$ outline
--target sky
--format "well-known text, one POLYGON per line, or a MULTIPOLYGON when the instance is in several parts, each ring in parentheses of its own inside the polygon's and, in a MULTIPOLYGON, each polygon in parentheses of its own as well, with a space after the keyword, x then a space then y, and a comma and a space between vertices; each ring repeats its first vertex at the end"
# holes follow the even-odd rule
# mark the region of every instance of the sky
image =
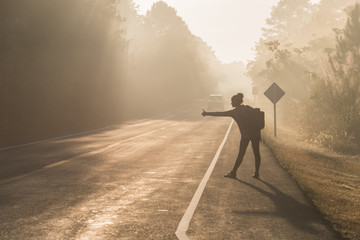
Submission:
MULTIPOLYGON (((260 38, 262 33, 261 28, 265 26, 266 22, 266 18, 270 17, 272 7, 277 5, 280 0, 162 0, 170 6, 176 9, 178 14, 187 24, 191 32, 195 35, 200 37, 212 47, 218 59, 223 63, 230 63, 236 61, 241 61, 246 64, 247 62, 255 57, 255 51, 253 51, 255 44, 260 38)), ((138 5, 138 14, 145 14, 157 0, 134 0, 135 4, 138 5)))

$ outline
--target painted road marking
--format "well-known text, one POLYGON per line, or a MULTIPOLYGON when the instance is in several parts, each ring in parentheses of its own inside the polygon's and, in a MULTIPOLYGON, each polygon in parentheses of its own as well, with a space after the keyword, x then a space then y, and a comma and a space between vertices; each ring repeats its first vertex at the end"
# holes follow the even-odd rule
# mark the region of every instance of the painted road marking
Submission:
MULTIPOLYGON (((162 130, 166 129, 167 127, 163 127, 158 129, 150 131, 146 133, 140 134, 133 137, 128 138, 112 144, 98 150, 96 150, 82 154, 72 158, 65 160, 60 161, 52 164, 50 164, 42 168, 50 168, 61 165, 74 159, 80 158, 80 157, 96 155, 104 152, 121 144, 125 142, 129 141, 142 137, 149 135, 162 130)), ((171 127, 177 125, 174 123, 169 126, 168 127, 171 127)))
POLYGON ((207 182, 221 153, 222 149, 226 142, 232 126, 234 121, 232 120, 223 140, 218 149, 209 167, 199 185, 181 220, 175 233, 179 240, 190 240, 186 233, 189 227, 190 222, 197 206, 200 199, 205 188, 207 182))
POLYGON ((82 132, 75 133, 63 136, 56 137, 43 140, 32 142, 27 143, 18 145, 1 148, 0 151, 16 148, 24 147, 26 146, 33 145, 37 144, 51 141, 56 140, 72 137, 73 137, 85 134, 99 131, 114 127, 119 125, 110 125, 112 126, 107 126, 102 128, 96 129, 91 130, 82 132))
POLYGON ((69 161, 70 160, 62 160, 64 161, 55 162, 57 163, 50 164, 42 168, 51 168, 65 163, 69 161))
MULTIPOLYGON (((117 124, 103 127, 98 129, 94 129, 82 132, 79 132, 67 135, 41 140, 18 145, 11 146, 0 148, 0 151, 17 148, 33 145, 51 141, 56 140, 63 139, 71 137, 73 137, 89 133, 96 132, 114 127, 119 127, 117 126, 125 125, 136 124, 143 121, 148 119, 141 119, 140 120, 136 120, 117 124)), ((193 103, 191 103, 179 107, 172 110, 163 114, 157 115, 154 116, 149 118, 150 119, 155 119, 160 117, 164 117, 176 111, 191 105, 193 103)), ((148 124, 147 120, 144 125, 148 124)))
POLYGON ((102 153, 123 143, 129 141, 142 137, 149 135, 153 133, 158 132, 167 128, 172 127, 178 125, 176 122, 166 127, 164 127, 154 130, 125 139, 100 149, 84 153, 68 159, 57 162, 47 165, 42 168, 35 171, 31 172, 18 176, 0 181, 0 185, 3 184, 18 180, 24 177, 35 174, 44 169, 49 169, 63 164, 75 159, 87 156, 91 156, 102 153))

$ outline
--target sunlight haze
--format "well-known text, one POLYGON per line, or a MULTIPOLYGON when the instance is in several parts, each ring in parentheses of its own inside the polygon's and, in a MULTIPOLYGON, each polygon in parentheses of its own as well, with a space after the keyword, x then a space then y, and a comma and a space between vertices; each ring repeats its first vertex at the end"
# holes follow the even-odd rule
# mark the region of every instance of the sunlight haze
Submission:
MULTIPOLYGON (((218 0, 209 1, 203 0, 194 1, 186 0, 182 1, 170 0, 165 0, 166 3, 177 10, 179 16, 183 18, 192 33, 200 37, 212 47, 219 60, 224 63, 229 63, 235 61, 241 61, 246 64, 248 60, 253 59, 255 53, 252 49, 261 36, 261 28, 265 26, 265 20, 270 16, 271 8, 279 2, 279 0, 258 0, 248 1, 218 0)), ((137 0, 133 1, 138 5, 138 13, 145 14, 156 0, 137 0)))
POLYGON ((52 0, 0 0, 0 221, 0 239, 217 239, 293 239, 360 240, 360 0, 52 0))

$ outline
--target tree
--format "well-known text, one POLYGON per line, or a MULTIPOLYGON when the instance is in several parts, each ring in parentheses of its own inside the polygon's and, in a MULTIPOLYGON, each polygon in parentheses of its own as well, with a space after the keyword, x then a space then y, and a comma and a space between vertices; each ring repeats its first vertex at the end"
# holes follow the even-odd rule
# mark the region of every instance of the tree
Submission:
POLYGON ((261 91, 265 91, 270 84, 275 81, 279 83, 284 87, 291 99, 303 98, 304 92, 299 92, 298 89, 306 89, 306 77, 305 79, 306 66, 302 66, 302 56, 299 52, 303 47, 309 39, 304 38, 301 31, 302 27, 306 25, 310 20, 315 9, 313 5, 307 0, 280 0, 277 5, 273 7, 270 18, 266 19, 267 27, 262 29, 263 31, 262 37, 256 45, 256 59, 248 64, 247 69, 249 75, 253 82, 253 86, 257 87, 261 91))
POLYGON ((336 0, 321 0, 319 4, 314 6, 313 14, 309 23, 304 26, 302 33, 314 38, 321 38, 325 36, 331 37, 333 33, 333 29, 338 29, 343 27, 345 23, 347 18, 346 13, 346 8, 356 3, 357 0, 344 0, 340 1, 336 0))
POLYGON ((208 94, 215 84, 209 70, 208 66, 212 60, 210 55, 214 53, 207 50, 205 43, 196 37, 189 31, 188 27, 181 17, 178 16, 176 10, 168 5, 164 2, 160 1, 155 3, 142 19, 143 23, 143 31, 136 36, 130 43, 130 47, 135 42, 136 47, 132 53, 131 67, 134 71, 129 72, 130 77, 128 82, 129 94, 136 94, 139 99, 147 99, 146 103, 137 104, 137 108, 142 108, 141 112, 147 112, 162 111, 165 109, 169 109, 175 105, 183 104, 208 94))
POLYGON ((304 26, 310 21, 312 14, 314 10, 313 5, 307 0, 280 0, 277 6, 273 7, 270 18, 266 19, 266 22, 269 27, 263 29, 263 36, 266 41, 271 41, 278 40, 285 44, 285 42, 294 44, 299 45, 303 44, 303 38, 299 38, 299 34, 303 26, 304 26))
POLYGON ((307 110, 310 120, 315 122, 308 127, 314 133, 315 137, 322 137, 322 142, 337 150, 344 151, 357 151, 360 146, 360 50, 360 5, 357 3, 349 10, 347 23, 344 29, 337 33, 337 42, 335 52, 329 54, 329 59, 327 67, 327 73, 324 77, 314 76, 314 89, 307 110))
POLYGON ((121 25, 120 18, 116 16, 115 9, 116 0, 93 1, 81 0, 75 2, 68 0, 54 2, 43 0, 36 1, 16 0, 11 2, 0 1, 1 31, 0 52, 0 78, 1 94, 0 106, 3 112, 0 121, 0 130, 2 134, 0 144, 11 144, 59 135, 65 133, 97 127, 120 118, 118 99, 120 94, 119 83, 122 77, 123 57, 126 53, 127 43, 115 26, 121 25))

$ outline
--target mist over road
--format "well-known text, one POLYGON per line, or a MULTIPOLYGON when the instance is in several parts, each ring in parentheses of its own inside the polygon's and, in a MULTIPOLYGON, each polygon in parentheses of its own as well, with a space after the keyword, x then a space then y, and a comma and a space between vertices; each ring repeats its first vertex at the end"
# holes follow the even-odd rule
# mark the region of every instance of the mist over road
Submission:
MULTIPOLYGON (((116 126, 96 132, 0 151, 0 235, 2 239, 176 239, 175 231, 197 187, 215 154, 231 121, 229 118, 203 118, 200 114, 204 102, 200 101, 155 118, 141 120, 116 126)), ((194 239, 336 239, 336 237, 288 175, 277 165, 268 149, 262 144, 263 163, 261 173, 261 180, 252 179, 253 167, 253 156, 248 152, 238 173, 239 180, 226 179, 222 177, 233 165, 239 142, 239 134, 235 124, 202 197, 187 234, 194 239)))

